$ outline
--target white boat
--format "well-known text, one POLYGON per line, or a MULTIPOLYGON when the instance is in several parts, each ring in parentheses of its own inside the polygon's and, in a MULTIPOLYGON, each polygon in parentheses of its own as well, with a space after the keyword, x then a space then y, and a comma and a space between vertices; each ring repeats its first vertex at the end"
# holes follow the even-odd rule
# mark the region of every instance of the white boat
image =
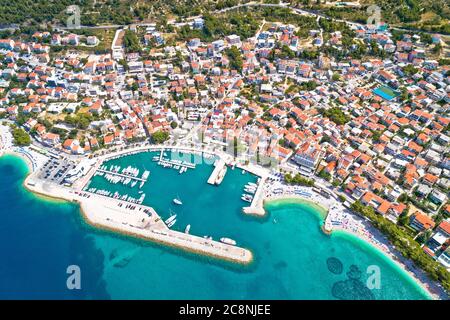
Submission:
POLYGON ((242 194, 241 199, 244 201, 248 202, 252 202, 253 198, 251 195, 247 194, 242 194))
POLYGON ((254 194, 256 192, 256 188, 246 188, 248 187, 244 188, 245 192, 247 192, 251 194, 254 194))
POLYGON ((247 172, 244 170, 242 170, 242 174, 245 174, 247 172))
POLYGON ((147 170, 143 173, 142 178, 144 180, 146 180, 150 174, 150 171, 147 170))
POLYGON ((236 241, 232 239, 224 237, 219 239, 221 240, 220 241, 226 244, 232 245, 236 245, 236 241))
POLYGON ((169 228, 173 226, 176 222, 178 220, 175 219, 173 220, 167 224, 168 229, 169 228))
POLYGON ((185 229, 185 233, 188 234, 190 230, 191 226, 192 225, 188 224, 185 229))
POLYGON ((173 202, 178 205, 182 205, 183 204, 181 200, 180 200, 178 196, 177 197, 173 199, 173 202))
POLYGON ((176 220, 177 215, 176 214, 171 216, 164 222, 168 225, 175 220, 176 220))

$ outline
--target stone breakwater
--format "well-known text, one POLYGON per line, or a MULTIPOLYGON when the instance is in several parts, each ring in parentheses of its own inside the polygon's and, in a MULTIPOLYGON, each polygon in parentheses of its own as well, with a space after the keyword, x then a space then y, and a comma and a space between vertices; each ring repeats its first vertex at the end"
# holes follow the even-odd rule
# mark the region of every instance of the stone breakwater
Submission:
POLYGON ((253 260, 253 255, 250 250, 243 248, 181 232, 170 230, 165 224, 153 208, 134 204, 128 207, 129 203, 122 201, 71 189, 53 184, 37 179, 31 174, 25 181, 25 187, 29 190, 40 195, 79 203, 81 210, 83 216, 88 223, 94 226, 147 240, 177 248, 187 251, 241 264, 250 264, 253 260))

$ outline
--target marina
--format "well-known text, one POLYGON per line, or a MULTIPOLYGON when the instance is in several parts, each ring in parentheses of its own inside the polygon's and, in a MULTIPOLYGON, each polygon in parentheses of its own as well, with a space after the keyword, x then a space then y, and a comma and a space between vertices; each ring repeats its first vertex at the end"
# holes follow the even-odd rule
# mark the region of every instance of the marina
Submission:
MULTIPOLYGON (((126 153, 121 156, 109 157, 96 165, 95 172, 82 188, 82 192, 119 201, 123 204, 117 207, 122 208, 124 204, 145 206, 145 211, 152 210, 152 216, 158 217, 163 223, 154 228, 144 216, 137 222, 132 222, 131 226, 150 230, 154 236, 155 232, 164 238, 171 234, 170 232, 177 232, 176 239, 183 233, 186 242, 183 247, 188 247, 191 241, 189 237, 197 237, 190 234, 190 226, 192 222, 201 226, 201 222, 191 221, 192 215, 186 215, 185 209, 180 213, 175 213, 170 206, 187 207, 177 192, 183 189, 178 189, 176 184, 168 184, 163 181, 150 177, 150 171, 154 178, 159 172, 171 175, 176 175, 172 181, 186 179, 190 180, 189 175, 200 171, 203 176, 209 171, 212 166, 203 161, 203 155, 198 153, 184 154, 170 150, 158 150, 136 153, 126 153), (169 194, 177 194, 161 207, 155 200, 166 199, 169 194), (137 182, 142 182, 139 188, 135 187, 137 182), (185 160, 189 157, 193 157, 192 162, 185 160), (179 175, 183 171, 186 175, 179 175), (163 212, 168 212, 167 217, 163 212), (178 159, 183 156, 187 158, 178 159), (185 226, 184 231, 181 226, 185 226)), ((238 252, 232 254, 225 254, 220 250, 214 254, 208 251, 206 254, 214 256, 220 256, 225 259, 242 263, 249 263, 252 258, 251 252, 246 249, 237 247, 235 241, 223 236, 220 230, 203 230, 199 229, 200 234, 210 234, 205 239, 209 241, 206 245, 218 248, 222 245, 234 246, 238 252), (215 241, 214 238, 223 240, 215 241)), ((215 159, 213 172, 209 176, 213 176, 217 185, 222 181, 226 171, 226 162, 220 159, 215 159)), ((245 175, 239 174, 239 177, 245 180, 250 184, 246 186, 253 190, 256 186, 252 180, 257 178, 252 175, 245 175)), ((208 185, 207 183, 199 181, 199 187, 208 185)), ((122 225, 130 225, 130 222, 121 221, 122 225)), ((117 219, 108 218, 108 224, 117 219)), ((186 199, 193 198, 185 195, 186 199)))

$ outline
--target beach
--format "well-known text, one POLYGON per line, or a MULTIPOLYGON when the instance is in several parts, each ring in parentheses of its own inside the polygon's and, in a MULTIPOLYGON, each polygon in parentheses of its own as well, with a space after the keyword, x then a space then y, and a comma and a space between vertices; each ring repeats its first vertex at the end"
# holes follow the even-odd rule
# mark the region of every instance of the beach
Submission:
POLYGON ((309 202, 319 207, 324 214, 324 221, 322 229, 325 233, 332 235, 337 232, 342 232, 356 237, 368 243, 377 249, 410 276, 434 299, 448 299, 448 295, 440 285, 428 277, 425 272, 416 267, 410 260, 404 258, 386 238, 381 232, 371 225, 370 222, 356 215, 342 205, 342 203, 333 198, 327 198, 319 193, 308 187, 288 186, 280 181, 276 182, 265 187, 264 197, 264 203, 267 203, 286 200, 296 200, 309 202))

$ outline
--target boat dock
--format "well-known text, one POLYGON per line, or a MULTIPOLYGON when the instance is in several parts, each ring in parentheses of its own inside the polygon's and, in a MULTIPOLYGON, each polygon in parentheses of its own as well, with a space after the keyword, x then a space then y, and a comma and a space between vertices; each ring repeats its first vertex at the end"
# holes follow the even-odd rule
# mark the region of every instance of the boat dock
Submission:
POLYGON ((249 207, 244 207, 242 210, 245 214, 259 216, 263 216, 266 214, 265 210, 263 206, 264 194, 264 188, 265 178, 261 178, 259 182, 251 203, 249 207))
POLYGON ((161 149, 160 154, 158 158, 154 157, 154 162, 156 158, 157 162, 158 160, 158 165, 160 165, 164 167, 168 167, 170 168, 174 167, 178 169, 181 168, 185 168, 185 170, 190 169, 195 169, 196 165, 192 163, 175 159, 164 159, 164 153, 165 149, 161 149))
POLYGON ((190 163, 186 162, 181 162, 174 160, 167 160, 163 159, 165 160, 159 160, 158 163, 159 165, 166 166, 177 166, 184 167, 192 169, 195 169, 195 164, 190 163))
POLYGON ((214 162, 215 167, 209 178, 207 181, 208 184, 214 185, 218 185, 222 182, 227 170, 226 163, 221 159, 219 159, 214 162))
POLYGON ((143 178, 133 176, 111 171, 98 168, 97 171, 100 172, 109 174, 114 175, 125 178, 128 178, 143 182, 146 182, 147 180, 143 178))

